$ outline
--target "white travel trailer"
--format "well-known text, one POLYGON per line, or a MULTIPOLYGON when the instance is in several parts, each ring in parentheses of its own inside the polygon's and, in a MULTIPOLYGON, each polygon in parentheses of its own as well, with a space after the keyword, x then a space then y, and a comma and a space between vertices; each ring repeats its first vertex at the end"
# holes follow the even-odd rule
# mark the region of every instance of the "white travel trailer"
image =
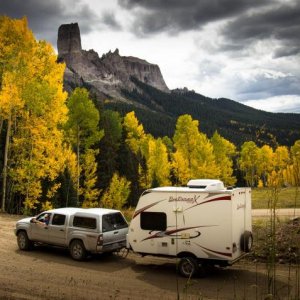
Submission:
POLYGON ((187 187, 160 187, 147 190, 141 195, 131 222, 127 236, 127 248, 142 255, 152 255, 174 257, 180 258, 178 269, 182 276, 189 277, 197 273, 203 276, 207 267, 212 265, 225 266, 231 265, 251 250, 253 240, 252 233, 251 210, 251 188, 236 188, 226 189, 222 181, 207 179, 189 180, 187 187))

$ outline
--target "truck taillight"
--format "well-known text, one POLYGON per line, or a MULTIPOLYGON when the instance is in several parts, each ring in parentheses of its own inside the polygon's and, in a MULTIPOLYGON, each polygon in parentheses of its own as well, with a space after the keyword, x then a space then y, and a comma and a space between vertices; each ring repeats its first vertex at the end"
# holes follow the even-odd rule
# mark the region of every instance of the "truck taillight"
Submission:
POLYGON ((102 246, 103 244, 103 234, 100 234, 98 237, 97 242, 97 246, 102 246))

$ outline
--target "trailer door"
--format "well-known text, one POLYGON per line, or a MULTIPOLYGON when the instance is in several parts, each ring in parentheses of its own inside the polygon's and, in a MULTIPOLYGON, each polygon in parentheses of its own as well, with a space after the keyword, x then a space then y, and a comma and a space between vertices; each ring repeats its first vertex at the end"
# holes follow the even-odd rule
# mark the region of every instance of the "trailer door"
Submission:
POLYGON ((172 238, 168 235, 167 224, 167 214, 164 212, 153 212, 147 211, 141 213, 140 218, 140 226, 144 233, 147 233, 147 237, 143 241, 148 243, 147 244, 148 249, 147 252, 157 254, 165 255, 169 255, 173 254, 174 243, 172 243, 172 238))

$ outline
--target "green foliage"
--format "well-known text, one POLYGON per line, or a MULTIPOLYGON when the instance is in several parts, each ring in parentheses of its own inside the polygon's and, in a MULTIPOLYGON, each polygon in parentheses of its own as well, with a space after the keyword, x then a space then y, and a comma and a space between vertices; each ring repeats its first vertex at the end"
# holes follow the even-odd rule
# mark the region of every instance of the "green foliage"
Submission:
POLYGON ((81 194, 83 198, 82 208, 83 207, 98 207, 98 198, 100 194, 100 190, 99 190, 95 187, 97 179, 96 170, 97 172, 97 163, 95 160, 95 156, 97 153, 97 151, 91 149, 87 149, 83 156, 83 162, 81 167, 82 169, 83 180, 83 184, 81 190, 81 194))
MULTIPOLYGON (((100 127, 104 132, 104 136, 97 147, 100 149, 100 153, 97 158, 98 164, 98 177, 99 179, 98 186, 102 189, 107 187, 114 173, 119 169, 118 158, 120 154, 119 150, 120 150, 122 135, 122 119, 119 113, 114 111, 106 110, 101 113, 100 127)), ((123 158, 126 160, 126 157, 123 158)))
POLYGON ((68 120, 65 126, 68 138, 69 138, 73 145, 79 146, 81 150, 87 149, 96 143, 100 141, 104 134, 103 131, 99 131, 98 126, 100 117, 99 112, 96 108, 92 100, 90 100, 89 95, 87 90, 83 88, 76 88, 68 99, 67 104, 69 111, 68 116, 68 120))
MULTIPOLYGON (((79 199, 79 194, 85 195, 90 194, 90 196, 85 196, 89 198, 87 206, 93 205, 89 203, 96 201, 94 199, 98 193, 94 188, 92 193, 91 183, 84 182, 84 186, 81 186, 80 178, 82 158, 82 154, 86 154, 89 155, 89 149, 98 142, 100 141, 104 134, 103 130, 99 130, 99 125, 100 115, 92 100, 89 98, 89 94, 87 90, 83 88, 76 88, 68 99, 67 105, 69 109, 68 118, 65 128, 67 138, 76 150, 77 156, 77 205, 79 205, 81 201, 79 199)), ((93 187, 96 183, 96 179, 93 179, 93 187)), ((92 173, 96 173, 95 169, 92 173)), ((90 178, 86 180, 90 181, 90 178)))

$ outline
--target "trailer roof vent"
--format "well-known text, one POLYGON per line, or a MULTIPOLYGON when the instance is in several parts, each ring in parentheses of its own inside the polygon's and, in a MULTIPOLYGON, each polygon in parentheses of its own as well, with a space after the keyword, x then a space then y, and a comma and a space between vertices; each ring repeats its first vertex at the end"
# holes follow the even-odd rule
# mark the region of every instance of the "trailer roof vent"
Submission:
POLYGON ((225 188, 223 182, 219 180, 207 179, 192 179, 194 180, 190 180, 187 185, 190 188, 198 188, 209 191, 213 191, 224 190, 225 188))

